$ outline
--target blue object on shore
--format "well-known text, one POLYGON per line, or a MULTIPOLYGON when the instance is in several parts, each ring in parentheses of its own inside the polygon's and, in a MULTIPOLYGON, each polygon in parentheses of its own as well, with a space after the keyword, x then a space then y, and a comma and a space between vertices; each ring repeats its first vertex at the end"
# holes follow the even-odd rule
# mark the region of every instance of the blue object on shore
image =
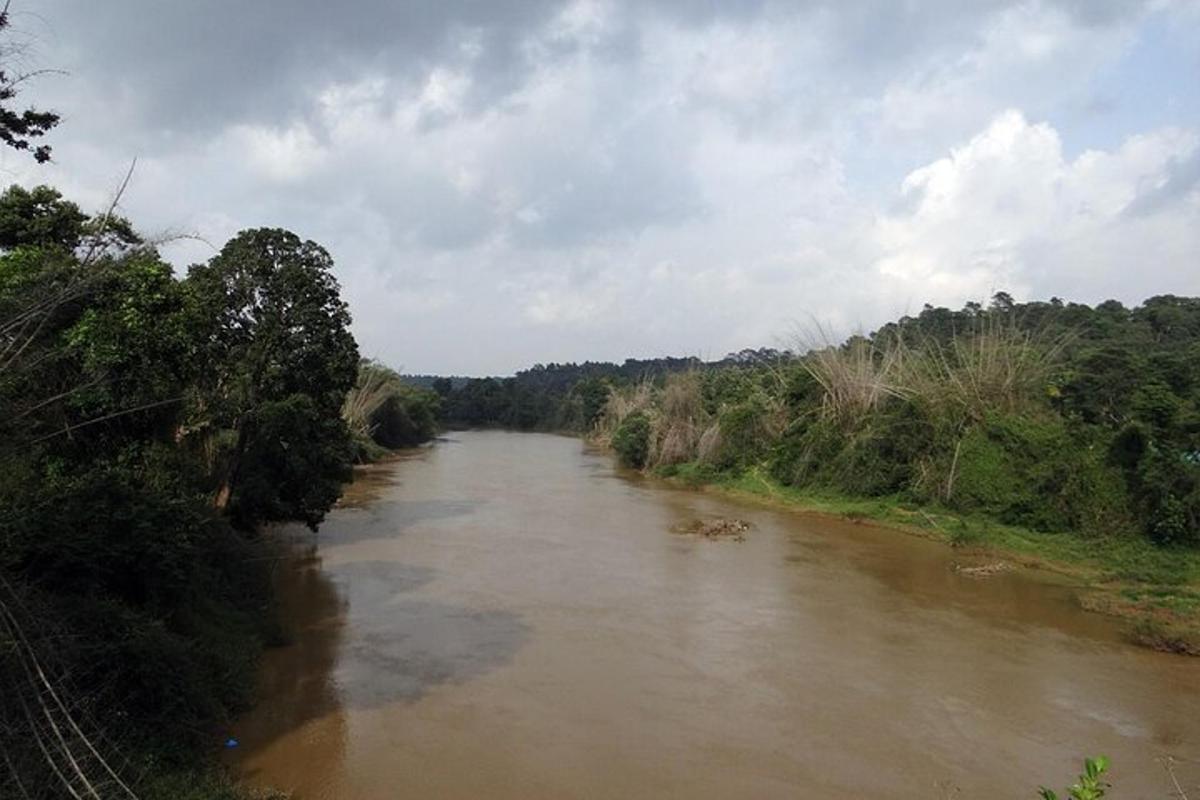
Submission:
POLYGON ((225 745, 226 748, 233 748, 238 747, 239 743, 237 739, 231 737, 226 740, 225 745))

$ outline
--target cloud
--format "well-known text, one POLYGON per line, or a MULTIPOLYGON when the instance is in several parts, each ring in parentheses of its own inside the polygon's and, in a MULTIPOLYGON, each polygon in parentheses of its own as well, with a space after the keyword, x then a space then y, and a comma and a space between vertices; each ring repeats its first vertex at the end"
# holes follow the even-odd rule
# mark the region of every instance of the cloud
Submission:
POLYGON ((230 131, 229 146, 247 152, 248 167, 269 180, 283 182, 294 182, 302 179, 318 168, 328 157, 328 151, 321 147, 308 127, 301 123, 294 123, 286 128, 280 129, 258 126, 239 125, 230 131))
MULTIPOLYGON (((676 354, 718 356, 741 347, 773 343, 797 321, 814 315, 844 329, 873 326, 926 301, 957 303, 998 290, 1085 300, 1195 291, 1199 94, 1170 67, 1199 57, 1200 16, 1194 3, 1019 0, 896 2, 628 0, 363 1, 352 12, 325 2, 188 3, 49 1, 16 21, 38 41, 37 60, 72 74, 44 79, 25 91, 66 116, 54 139, 57 163, 45 169, 3 153, 0 162, 21 183, 53 182, 89 207, 101 207, 135 155, 139 164, 123 210, 148 231, 193 231, 218 245, 239 228, 278 224, 321 242, 332 252, 363 351, 416 371, 507 372, 538 361, 676 354), (1149 122, 1136 109, 1165 109, 1149 122), (1129 105, 1133 85, 1143 105, 1129 105)), ((164 250, 181 267, 212 254, 205 245, 187 240, 164 250)))
POLYGON ((1132 271, 1145 287, 1171 287, 1193 292, 1200 289, 1200 275, 1179 275, 1185 253, 1200 253, 1200 195, 1193 174, 1200 141, 1195 131, 1169 129, 1132 137, 1113 152, 1091 150, 1066 160, 1059 134, 1046 123, 1030 123, 1019 111, 1010 110, 997 117, 986 129, 947 156, 912 172, 902 181, 899 212, 882 216, 873 233, 882 254, 875 267, 883 279, 909 286, 924 286, 933 299, 979 297, 1001 288, 1036 297, 1055 295, 1095 299, 1110 291, 1120 293, 1132 271))

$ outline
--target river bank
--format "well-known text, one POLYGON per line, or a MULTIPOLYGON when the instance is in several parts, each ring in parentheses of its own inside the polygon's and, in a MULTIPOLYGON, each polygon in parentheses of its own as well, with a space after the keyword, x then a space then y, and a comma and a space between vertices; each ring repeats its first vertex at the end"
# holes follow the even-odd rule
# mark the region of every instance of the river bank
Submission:
POLYGON ((1076 589, 1081 609, 1120 618, 1128 622, 1127 637, 1134 643, 1160 651, 1200 657, 1200 551, 1157 547, 1141 539, 1117 536, 1088 538, 1075 534, 1037 532, 983 518, 967 516, 939 508, 927 508, 896 498, 861 498, 784 486, 759 469, 750 469, 736 475, 724 474, 689 463, 656 470, 654 475, 673 484, 744 499, 796 512, 818 514, 867 523, 943 543, 971 557, 991 559, 993 564, 1012 564, 1043 571, 1068 582, 1076 589))

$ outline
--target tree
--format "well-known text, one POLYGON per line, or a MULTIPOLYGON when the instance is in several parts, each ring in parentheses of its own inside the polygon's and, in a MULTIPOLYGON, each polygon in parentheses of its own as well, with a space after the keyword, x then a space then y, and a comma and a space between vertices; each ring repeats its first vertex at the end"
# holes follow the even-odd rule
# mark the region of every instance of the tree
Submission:
POLYGON ((138 438, 145 432, 132 429, 143 424, 159 429, 174 417, 189 370, 187 355, 191 340, 183 319, 183 293, 171 270, 152 249, 140 249, 85 264, 54 243, 46 246, 25 245, 0 255, 0 404, 6 412, 0 419, 0 449, 23 449, 33 441, 52 440, 53 447, 83 447, 100 435, 138 438))
MULTIPOLYGON (((45 163, 51 159, 51 146, 43 144, 34 146, 30 140, 42 137, 57 125, 60 120, 58 113, 37 110, 33 107, 19 110, 11 107, 11 102, 16 98, 20 85, 30 76, 24 75, 13 75, 0 66, 0 141, 17 150, 33 150, 34 159, 39 163, 45 163)), ((0 12, 0 33, 9 28, 11 22, 7 2, 0 12)), ((5 54, 0 50, 0 60, 5 54)))
POLYGON ((88 218, 75 203, 64 200, 58 191, 48 186, 38 186, 30 191, 18 185, 12 185, 0 197, 0 248, 11 249, 22 246, 60 246, 70 250, 78 246, 83 235, 88 218))
POLYGON ((610 386, 608 382, 599 377, 590 377, 579 382, 575 387, 575 392, 580 396, 582 403, 582 420, 583 430, 588 431, 594 426, 604 408, 610 393, 610 386))
POLYGON ((203 431, 215 441, 233 439, 221 449, 214 503, 247 527, 262 520, 300 518, 314 527, 336 497, 335 485, 345 478, 351 451, 349 434, 339 415, 346 395, 355 382, 359 360, 357 346, 349 330, 350 316, 332 272, 333 260, 321 246, 282 229, 257 229, 240 232, 206 265, 193 266, 187 280, 195 329, 202 332, 196 360, 202 365, 190 429, 203 431), (258 469, 253 482, 242 485, 249 453, 258 469), (306 449, 303 460, 280 453, 277 447, 306 449))

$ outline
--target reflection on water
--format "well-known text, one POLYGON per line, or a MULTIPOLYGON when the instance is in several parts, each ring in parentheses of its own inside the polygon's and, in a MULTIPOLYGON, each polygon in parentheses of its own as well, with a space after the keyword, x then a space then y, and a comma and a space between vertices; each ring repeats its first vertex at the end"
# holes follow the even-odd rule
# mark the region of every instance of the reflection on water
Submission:
POLYGON ((347 708, 378 708, 400 700, 417 700, 431 687, 448 682, 468 680, 511 658, 527 629, 514 614, 501 610, 479 610, 442 602, 409 598, 407 594, 432 581, 435 572, 425 567, 412 567, 388 561, 370 561, 345 563, 329 571, 351 610, 352 628, 343 643, 343 651, 335 678, 341 705, 347 708))
MULTIPOLYGON (((278 578, 294 643, 267 655, 261 703, 240 725, 236 767, 249 783, 295 789, 299 798, 748 797, 895 798, 1027 796, 1038 783, 1065 782, 1085 754, 1110 754, 1119 796, 1168 797, 1169 786, 1155 756, 1200 756, 1200 662, 1130 648, 1109 620, 1080 612, 1071 591, 1015 571, 976 581, 953 570, 957 554, 939 545, 864 525, 757 508, 616 473, 608 459, 567 438, 480 431, 365 471, 321 530, 315 552, 302 548, 278 578), (671 535, 671 527, 687 520, 722 516, 745 518, 753 524, 744 543, 671 535)), ((1200 764, 1183 762, 1183 780, 1200 782, 1200 764)))

